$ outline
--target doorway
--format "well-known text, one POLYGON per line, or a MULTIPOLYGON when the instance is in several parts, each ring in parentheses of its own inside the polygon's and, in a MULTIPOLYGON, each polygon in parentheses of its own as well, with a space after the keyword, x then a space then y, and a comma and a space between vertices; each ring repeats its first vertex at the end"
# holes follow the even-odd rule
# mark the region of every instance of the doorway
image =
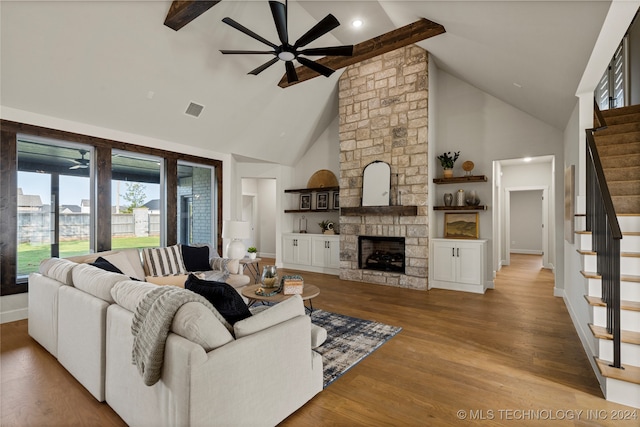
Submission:
POLYGON ((549 216, 548 205, 548 187, 512 187, 505 189, 505 250, 506 259, 504 265, 510 265, 512 253, 535 255, 542 255, 542 266, 549 266, 548 220, 549 216))

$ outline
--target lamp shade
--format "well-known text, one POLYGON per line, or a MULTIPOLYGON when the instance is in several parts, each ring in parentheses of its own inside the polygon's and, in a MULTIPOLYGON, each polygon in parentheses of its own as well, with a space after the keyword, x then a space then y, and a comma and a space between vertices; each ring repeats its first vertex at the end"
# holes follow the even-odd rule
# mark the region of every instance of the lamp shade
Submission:
POLYGON ((250 226, 248 222, 240 221, 232 221, 224 221, 223 224, 222 237, 230 239, 245 239, 250 237, 250 226))

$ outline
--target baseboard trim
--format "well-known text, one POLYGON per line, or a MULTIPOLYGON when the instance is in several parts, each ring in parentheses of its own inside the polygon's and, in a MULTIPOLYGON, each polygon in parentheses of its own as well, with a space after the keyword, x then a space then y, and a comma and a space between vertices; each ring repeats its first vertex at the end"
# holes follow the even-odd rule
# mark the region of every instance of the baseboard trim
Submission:
POLYGON ((535 255, 543 255, 543 252, 540 250, 517 249, 510 249, 510 253, 520 254, 535 255))
POLYGON ((27 319, 28 317, 28 308, 24 308, 20 309, 12 310, 5 312, 0 312, 0 322, 1 324, 27 319))

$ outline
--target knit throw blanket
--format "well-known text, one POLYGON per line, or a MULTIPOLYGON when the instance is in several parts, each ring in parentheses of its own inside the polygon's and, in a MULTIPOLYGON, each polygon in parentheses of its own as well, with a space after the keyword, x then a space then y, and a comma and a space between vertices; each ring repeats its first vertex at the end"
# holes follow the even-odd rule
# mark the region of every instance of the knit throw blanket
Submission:
POLYGON ((134 314, 131 330, 134 337, 132 353, 132 363, 136 365, 138 370, 142 377, 145 385, 151 386, 159 381, 164 357, 165 344, 174 317, 179 308, 183 305, 190 302, 200 302, 220 317, 216 309, 203 297, 193 292, 173 286, 160 286, 145 295, 139 303, 134 314))

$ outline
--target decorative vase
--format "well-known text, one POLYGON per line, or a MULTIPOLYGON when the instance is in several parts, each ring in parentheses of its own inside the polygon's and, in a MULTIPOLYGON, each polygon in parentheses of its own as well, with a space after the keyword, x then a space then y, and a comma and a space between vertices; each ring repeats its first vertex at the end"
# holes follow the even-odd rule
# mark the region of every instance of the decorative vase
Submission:
POLYGON ((450 206, 452 205, 453 197, 452 193, 445 193, 444 196, 444 202, 445 206, 450 206))
POLYGON ((262 287, 267 288, 273 288, 278 287, 279 283, 278 282, 278 276, 277 267, 273 265, 264 266, 261 278, 262 287))
POLYGON ((253 260, 256 258, 257 254, 258 253, 252 252, 254 253, 249 253, 249 257, 252 261, 253 260))
POLYGON ((453 169, 443 169, 444 178, 452 178, 453 176, 453 169))
POLYGON ((456 195, 456 206, 461 207, 465 206, 465 193, 463 189, 459 189, 456 195))
POLYGON ((471 190, 468 194, 465 200, 467 205, 472 206, 478 206, 480 201, 475 190, 471 190))

